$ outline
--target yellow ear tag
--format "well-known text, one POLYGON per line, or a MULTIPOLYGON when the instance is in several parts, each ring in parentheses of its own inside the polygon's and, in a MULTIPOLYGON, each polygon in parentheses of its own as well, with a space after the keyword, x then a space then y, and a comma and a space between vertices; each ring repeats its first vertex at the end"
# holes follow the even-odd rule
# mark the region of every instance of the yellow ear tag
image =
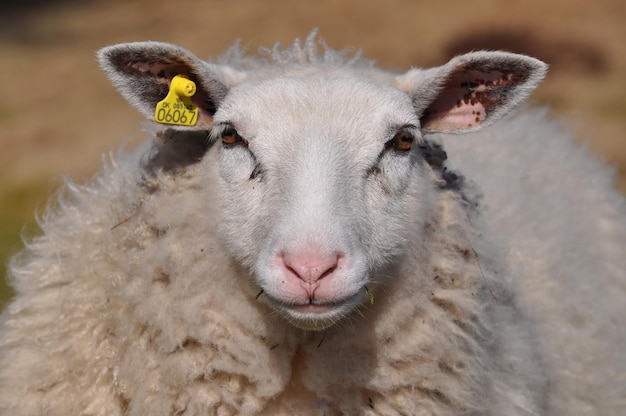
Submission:
POLYGON ((196 84, 192 81, 181 75, 177 75, 171 80, 170 89, 166 97, 158 103, 155 109, 155 121, 164 124, 187 126, 193 126, 197 123, 199 110, 196 105, 192 102, 191 98, 196 92, 196 84))

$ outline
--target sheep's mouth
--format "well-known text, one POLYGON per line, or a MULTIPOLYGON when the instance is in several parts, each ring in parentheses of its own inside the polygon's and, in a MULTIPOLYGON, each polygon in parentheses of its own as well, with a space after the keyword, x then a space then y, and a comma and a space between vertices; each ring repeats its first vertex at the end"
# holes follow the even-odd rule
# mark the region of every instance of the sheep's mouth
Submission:
POLYGON ((336 300, 326 301, 311 299, 307 302, 285 302, 269 297, 270 301, 278 312, 282 315, 293 325, 299 328, 309 330, 323 330, 333 325, 351 312, 354 308, 361 300, 361 296, 358 292, 351 296, 336 300))
POLYGON ((305 313, 325 313, 334 309, 341 308, 345 306, 351 302, 354 296, 348 298, 330 302, 319 301, 315 299, 310 299, 308 303, 302 304, 294 304, 288 305, 291 309, 297 311, 305 313))

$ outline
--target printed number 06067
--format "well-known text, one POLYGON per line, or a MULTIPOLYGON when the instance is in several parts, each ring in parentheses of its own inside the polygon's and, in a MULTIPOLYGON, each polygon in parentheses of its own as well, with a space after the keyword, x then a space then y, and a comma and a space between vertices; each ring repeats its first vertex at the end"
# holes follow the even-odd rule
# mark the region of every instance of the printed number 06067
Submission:
POLYGON ((193 124, 196 113, 191 113, 191 118, 190 120, 186 112, 186 111, 167 109, 162 108, 157 111, 156 118, 159 122, 187 124, 193 124))

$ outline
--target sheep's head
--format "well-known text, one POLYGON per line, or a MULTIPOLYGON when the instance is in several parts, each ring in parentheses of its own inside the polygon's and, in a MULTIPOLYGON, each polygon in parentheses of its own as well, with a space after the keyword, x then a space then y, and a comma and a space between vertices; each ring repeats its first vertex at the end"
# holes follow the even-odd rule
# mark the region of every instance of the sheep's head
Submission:
POLYGON ((199 91, 191 98, 199 111, 197 123, 188 129, 204 129, 219 147, 220 173, 224 204, 224 232, 234 257, 251 272, 267 300, 294 325, 307 329, 325 329, 367 300, 366 284, 386 272, 404 252, 408 242, 416 240, 433 211, 437 192, 433 172, 418 148, 424 132, 463 132, 476 130, 496 120, 529 95, 543 77, 547 66, 532 58, 501 52, 477 52, 458 57, 443 66, 427 70, 413 69, 400 76, 352 66, 286 64, 273 71, 265 67, 248 71, 204 62, 185 50, 169 44, 149 42, 113 46, 99 51, 100 62, 121 94, 152 120, 157 103, 165 97, 173 77, 180 74, 195 82, 199 91))

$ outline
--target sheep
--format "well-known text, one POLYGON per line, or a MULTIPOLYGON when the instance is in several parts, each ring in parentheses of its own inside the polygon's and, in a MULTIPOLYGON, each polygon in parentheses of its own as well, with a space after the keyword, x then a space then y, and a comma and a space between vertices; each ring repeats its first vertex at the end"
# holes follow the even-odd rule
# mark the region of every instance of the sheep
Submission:
POLYGON ((247 56, 236 46, 214 61, 205 62, 181 47, 155 41, 113 45, 98 52, 99 62, 119 93, 150 120, 165 121, 164 97, 171 95, 181 106, 177 124, 149 122, 145 128, 151 140, 108 161, 88 185, 66 184, 39 222, 42 230, 9 264, 8 273, 16 294, 0 319, 0 413, 4 415, 553 415, 626 415, 626 259, 626 202, 611 186, 611 171, 570 140, 572 135, 542 109, 514 110, 544 78, 547 66, 536 59, 506 52, 478 51, 455 57, 443 66, 397 73, 377 69, 370 60, 325 46, 313 33, 303 42, 261 50, 258 56, 247 56))

